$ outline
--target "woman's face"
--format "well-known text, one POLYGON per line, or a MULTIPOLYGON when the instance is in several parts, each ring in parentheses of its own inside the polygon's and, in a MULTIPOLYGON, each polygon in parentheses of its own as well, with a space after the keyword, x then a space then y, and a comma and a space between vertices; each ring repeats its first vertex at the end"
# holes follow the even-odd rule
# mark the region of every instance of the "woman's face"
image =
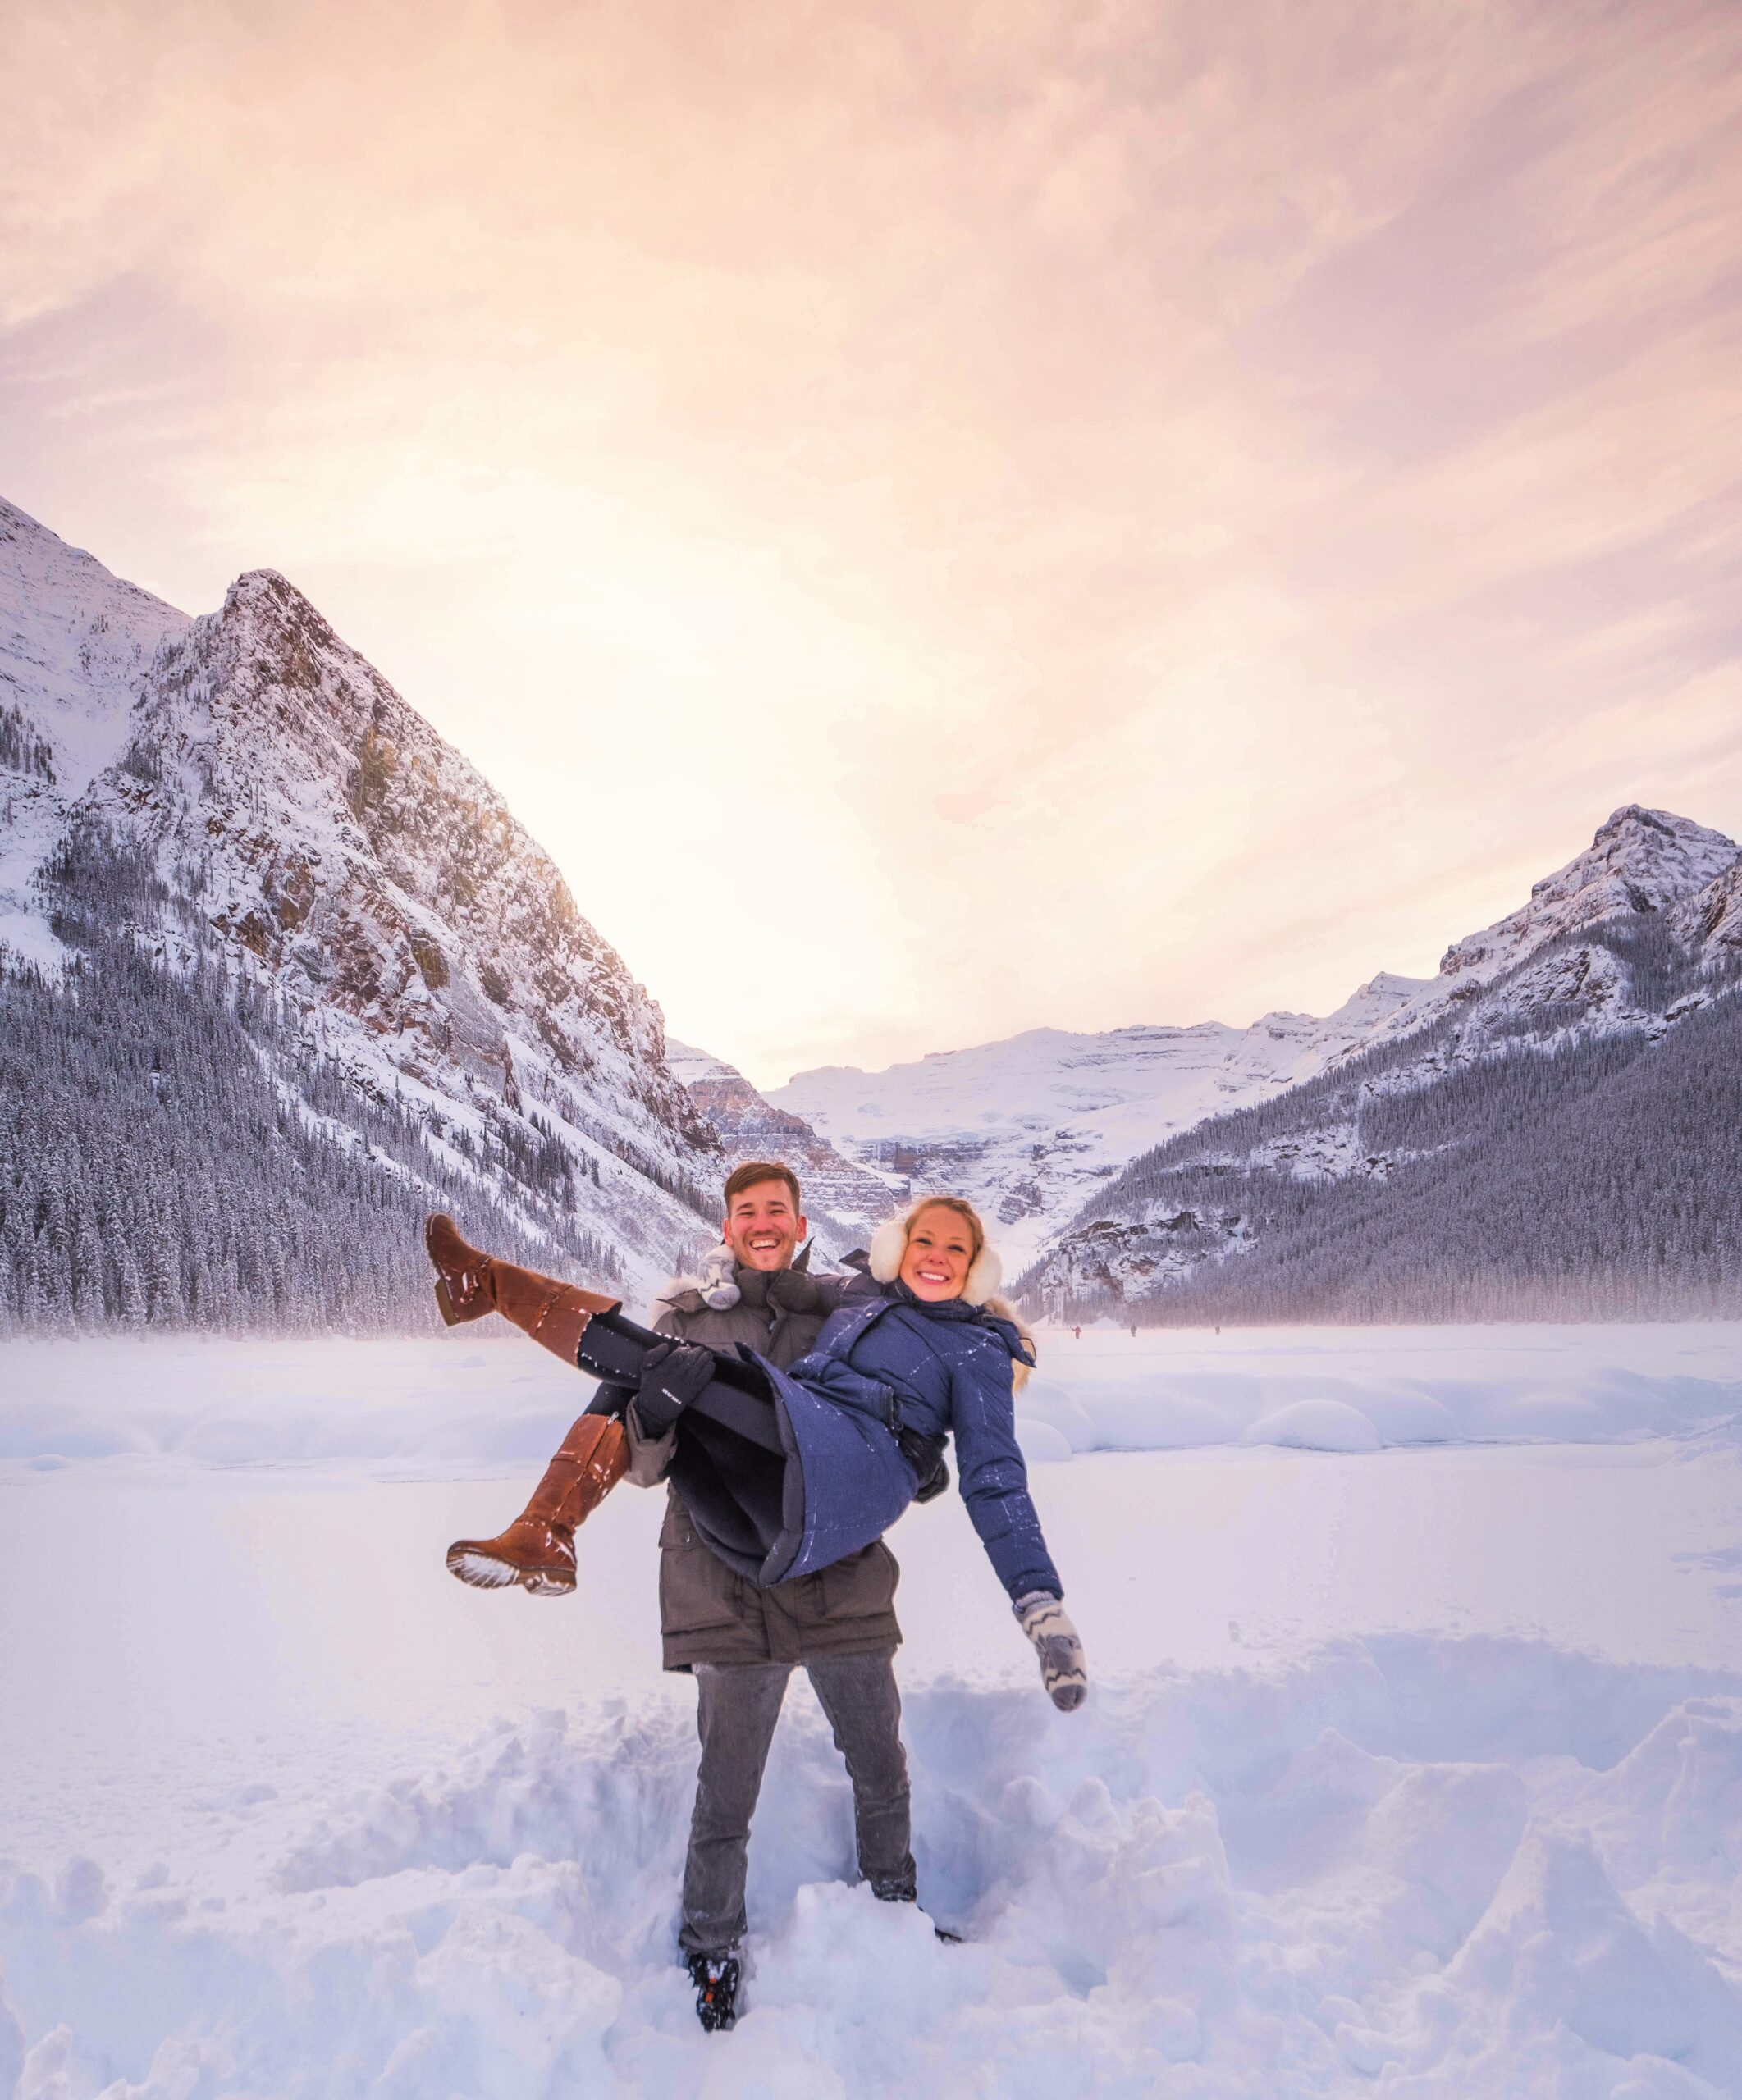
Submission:
POLYGON ((922 1208, 911 1223, 899 1275, 901 1279, 921 1299, 935 1303, 960 1296, 973 1260, 972 1237, 967 1221, 953 1211, 938 1204, 922 1208))

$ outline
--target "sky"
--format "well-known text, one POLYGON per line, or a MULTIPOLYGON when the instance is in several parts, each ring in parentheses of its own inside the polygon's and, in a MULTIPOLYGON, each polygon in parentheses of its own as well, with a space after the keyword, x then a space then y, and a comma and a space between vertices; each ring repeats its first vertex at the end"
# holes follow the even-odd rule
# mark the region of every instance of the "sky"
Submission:
POLYGON ((120 573, 198 613, 247 568, 279 568, 501 789, 684 1039, 771 1084, 818 1063, 881 1064, 1017 1033, 1328 1011, 1379 970, 1429 975, 1450 942, 1512 909, 1619 804, 1643 801, 1742 836, 1742 8, 1667 0, 1012 0, 807 6, 804 0, 351 0, 285 5, 10 0, 0 91, 0 492, 120 573))

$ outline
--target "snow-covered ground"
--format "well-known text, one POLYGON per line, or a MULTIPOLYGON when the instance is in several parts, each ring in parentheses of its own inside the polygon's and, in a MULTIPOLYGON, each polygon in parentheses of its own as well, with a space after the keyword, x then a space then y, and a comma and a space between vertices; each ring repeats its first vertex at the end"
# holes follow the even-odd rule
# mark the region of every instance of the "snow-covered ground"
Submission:
POLYGON ((1361 1452, 1392 1447, 1527 1440, 1590 1443, 1719 1433, 1742 1421, 1742 1327, 1732 1322, 1578 1326, 1512 1325, 1397 1328, 1288 1328, 1130 1331, 1104 1322, 1081 1331, 1041 1329, 1040 1369, 1022 1397, 1030 1458, 1061 1457, 1068 1450, 1174 1449, 1228 1443, 1361 1452))
POLYGON ((585 1386, 524 1343, 91 1342, 0 1347, 0 2086, 36 2100, 240 2095, 944 2095, 1443 2096, 1443 2100, 1663 2100, 1742 2092, 1742 1334, 1711 1327, 1045 1335, 1045 1377, 1026 1422, 1036 1496, 1097 1680, 1082 1714, 1056 1715, 954 1497, 903 1520, 902 1659, 924 1902, 969 1935, 959 1948, 852 1888, 847 1785, 807 1687, 794 1682, 754 1837, 749 2011, 729 2037, 699 2033, 671 1952, 693 1762, 693 1688, 657 1671, 653 1497, 622 1489, 581 1533, 582 1595, 561 1602, 464 1591, 441 1566, 447 1539, 510 1515, 585 1386))

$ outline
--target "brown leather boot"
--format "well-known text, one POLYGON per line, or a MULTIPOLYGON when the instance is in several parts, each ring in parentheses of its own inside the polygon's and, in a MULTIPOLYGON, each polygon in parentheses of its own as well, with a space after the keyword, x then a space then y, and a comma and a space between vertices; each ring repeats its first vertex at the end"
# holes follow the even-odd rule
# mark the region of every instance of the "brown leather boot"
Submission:
POLYGON ((495 1588, 518 1584, 536 1596, 566 1595, 577 1585, 573 1532, 623 1476, 628 1463, 627 1440, 622 1421, 614 1417, 586 1414, 575 1421, 523 1513, 495 1539, 456 1541, 447 1550, 446 1564, 451 1573, 473 1586, 495 1588))
POLYGON ((574 1367, 581 1335, 592 1316, 618 1310, 621 1302, 489 1255, 465 1241, 450 1217, 434 1213, 426 1225, 426 1245, 438 1273, 435 1290, 438 1309, 447 1325, 464 1323, 495 1310, 574 1367))

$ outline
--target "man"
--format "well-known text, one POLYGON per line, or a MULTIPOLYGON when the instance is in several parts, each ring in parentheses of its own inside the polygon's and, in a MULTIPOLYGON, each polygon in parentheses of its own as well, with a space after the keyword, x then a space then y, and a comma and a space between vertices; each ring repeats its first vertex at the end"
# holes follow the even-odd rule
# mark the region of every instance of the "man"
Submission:
MULTIPOLYGON (((697 1990, 697 2015, 708 2029, 733 2025, 743 1933, 748 1833, 775 1724, 792 1666, 805 1668, 844 1758, 853 1791, 858 1868, 880 1901, 915 1901, 908 1786, 892 1659, 902 1637, 892 1604, 899 1569, 881 1540, 818 1573, 765 1589, 736 1576, 700 1541, 675 1491, 670 1491, 661 1538, 660 1594, 664 1667, 697 1676, 702 1755, 684 1880, 680 1945, 697 1990)), ((807 1231, 798 1180, 786 1166, 752 1161, 738 1166, 725 1182, 723 1245, 697 1276, 670 1284, 656 1303, 655 1329, 679 1340, 728 1350, 746 1344, 784 1369, 807 1353, 845 1288, 843 1281, 812 1278, 799 1247, 807 1231)), ((676 1440, 647 1438, 632 1406, 624 1416, 631 1454, 628 1478, 648 1486, 665 1477, 676 1440)))

